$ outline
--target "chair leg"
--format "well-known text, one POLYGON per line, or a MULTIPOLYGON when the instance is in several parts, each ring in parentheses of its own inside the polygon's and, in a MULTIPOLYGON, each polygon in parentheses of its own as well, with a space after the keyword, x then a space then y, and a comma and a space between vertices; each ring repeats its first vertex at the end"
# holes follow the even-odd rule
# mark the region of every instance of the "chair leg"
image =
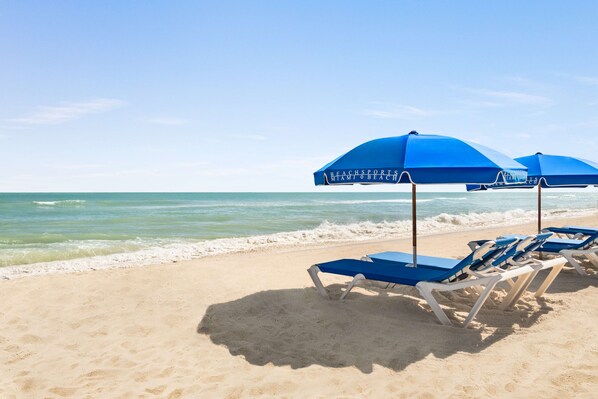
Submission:
POLYGON ((475 292, 479 295, 481 295, 483 291, 483 288, 481 286, 477 286, 477 285, 472 287, 475 292))
POLYGON ((307 270, 319 293, 324 297, 329 299, 330 298, 319 277, 318 274, 320 271, 319 267, 317 265, 313 265, 307 270))
POLYGON ((450 285, 428 282, 419 282, 416 286, 420 293, 428 303, 437 317, 443 325, 452 325, 446 314, 441 308, 431 292, 435 289, 442 291, 450 291, 472 287, 478 287, 483 286, 484 288, 461 327, 467 327, 478 313, 492 291, 501 279, 500 274, 499 276, 489 277, 478 279, 467 280, 450 285))
POLYGON ((355 285, 356 285, 361 281, 366 279, 364 275, 362 274, 356 274, 353 279, 339 299, 339 300, 343 300, 349 293, 355 285))
POLYGON ((425 283, 421 282, 416 285, 416 287, 422 296, 427 302, 436 316, 443 325, 450 326, 453 324, 441 308, 437 301, 434 297, 432 293, 432 287, 425 283))
POLYGON ((552 267, 552 269, 549 274, 537 290, 534 295, 536 298, 540 298, 550 286, 555 279, 563 268, 565 264, 565 262, 562 263, 552 267))
POLYGON ((586 254, 591 263, 596 267, 598 267, 598 256, 596 252, 592 253, 586 254))
POLYGON ((523 275, 518 277, 516 282, 509 291, 507 295, 503 300, 499 307, 500 310, 505 310, 511 308, 519 299, 533 280, 537 274, 539 270, 526 275, 523 275))
POLYGON ((483 305, 498 282, 498 280, 489 282, 486 286, 484 290, 472 308, 469 314, 463 324, 463 327, 467 327, 475 317, 480 310, 483 305))
POLYGON ((576 269, 579 274, 583 276, 587 276, 587 274, 579 262, 575 259, 574 258, 571 252, 567 250, 564 250, 560 252, 561 255, 565 257, 570 264, 576 269))

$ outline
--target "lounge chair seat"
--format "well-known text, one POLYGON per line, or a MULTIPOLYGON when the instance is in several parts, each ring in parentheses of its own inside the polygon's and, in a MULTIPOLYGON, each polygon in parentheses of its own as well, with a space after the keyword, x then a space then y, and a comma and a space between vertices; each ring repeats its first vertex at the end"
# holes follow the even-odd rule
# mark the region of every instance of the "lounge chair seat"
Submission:
POLYGON ((542 252, 550 252, 557 253, 561 251, 562 249, 573 248, 577 247, 581 244, 583 240, 574 239, 556 238, 552 238, 543 245, 541 249, 542 252))
POLYGON ((415 286, 419 281, 436 281, 440 282, 454 275, 454 271, 423 267, 408 267, 406 262, 382 261, 370 262, 352 259, 342 259, 329 262, 317 264, 321 272, 343 275, 354 277, 358 274, 362 274, 367 279, 405 285, 415 286))
MULTIPOLYGON (((417 267, 423 267, 445 269, 451 269, 461 261, 457 259, 426 256, 417 255, 417 267)), ((409 253, 389 251, 370 255, 366 255, 368 259, 374 261, 386 261, 406 263, 407 264, 413 262, 413 255, 409 253)))
POLYGON ((598 228, 583 226, 565 226, 563 227, 551 227, 544 230, 559 234, 563 234, 569 236, 577 236, 592 235, 598 232, 598 228))
POLYGON ((570 237, 568 238, 554 238, 546 241, 537 251, 542 252, 557 253, 563 256, 577 271, 581 275, 587 275, 587 273, 579 262, 575 257, 581 256, 586 258, 596 267, 598 267, 598 229, 570 226, 566 227, 551 227, 543 230, 570 237))

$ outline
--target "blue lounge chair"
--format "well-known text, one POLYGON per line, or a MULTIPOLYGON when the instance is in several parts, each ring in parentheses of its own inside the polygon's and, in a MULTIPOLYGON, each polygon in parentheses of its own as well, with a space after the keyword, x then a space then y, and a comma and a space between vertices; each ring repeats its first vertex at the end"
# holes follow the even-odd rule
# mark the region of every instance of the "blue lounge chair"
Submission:
MULTIPOLYGON (((514 238, 518 240, 517 245, 512 245, 501 254, 493 258, 489 263, 491 267, 505 269, 527 265, 535 269, 531 274, 519 276, 516 282, 508 281, 512 284, 508 294, 502 301, 500 308, 505 309, 513 306, 523 294, 540 271, 551 268, 553 270, 541 285, 541 290, 536 291, 536 297, 540 297, 554 280, 566 262, 563 258, 546 261, 542 261, 532 258, 532 253, 545 243, 552 233, 548 232, 530 236, 516 235, 505 236, 500 238, 514 238)), ((390 251, 368 255, 362 259, 374 262, 385 261, 392 261, 403 262, 408 261, 410 254, 390 251)), ((419 257, 427 261, 423 264, 418 264, 418 267, 430 267, 444 269, 453 267, 458 261, 453 259, 429 257, 419 257)), ((467 243, 472 251, 490 240, 480 240, 467 243)))
MULTIPOLYGON (((530 258, 532 253, 546 241, 553 233, 543 233, 538 235, 526 236, 515 235, 500 237, 498 238, 515 238, 519 241, 505 250, 499 256, 495 256, 489 264, 493 267, 507 268, 509 265, 519 266, 530 258)), ((430 267, 444 269, 449 269, 455 266, 460 260, 449 258, 444 258, 424 256, 418 256, 418 267, 430 267)), ((362 260, 379 261, 409 262, 412 255, 408 253, 390 251, 366 255, 362 260)), ((481 240, 468 243, 468 245, 472 251, 489 240, 481 240)))
POLYGON ((589 228, 583 227, 570 226, 566 227, 550 227, 543 230, 564 236, 567 238, 551 238, 537 250, 540 252, 555 253, 561 254, 577 271, 581 275, 588 275, 581 265, 575 258, 575 256, 582 256, 589 260, 595 267, 598 267, 598 229, 589 228))
MULTIPOLYGON (((375 262, 351 259, 345 259, 316 264, 309 268, 308 272, 320 294, 325 297, 329 297, 327 292, 318 276, 319 272, 350 276, 354 278, 339 299, 344 299, 354 286, 362 280, 372 280, 411 286, 415 286, 427 302, 441 323, 450 326, 451 322, 432 294, 433 290, 442 291, 449 291, 473 287, 484 287, 478 299, 463 323, 463 327, 467 326, 475 317, 487 299, 493 288, 501 281, 532 273, 534 269, 527 265, 507 270, 492 267, 491 262, 520 240, 516 238, 510 238, 485 242, 462 260, 454 260, 455 265, 451 268, 441 267, 434 267, 433 258, 429 256, 427 264, 418 262, 418 268, 408 266, 412 259, 407 262, 382 260, 375 262)), ((447 262, 443 261, 439 263, 446 267, 447 262)))
POLYGON ((590 235, 595 233, 598 232, 598 228, 583 226, 566 226, 561 229, 566 229, 572 233, 566 233, 564 234, 585 235, 590 235))
POLYGON ((598 233, 598 228, 577 226, 567 226, 563 227, 551 227, 543 229, 544 232, 551 232, 558 236, 562 238, 577 239, 584 239, 590 236, 592 236, 598 233))
MULTIPOLYGON (((506 235, 499 238, 516 238, 520 239, 519 250, 512 250, 513 255, 512 259, 504 261, 500 267, 504 268, 513 266, 528 265, 534 268, 534 272, 524 278, 520 278, 513 286, 510 292, 503 301, 501 308, 508 308, 515 304, 519 298, 525 291, 540 271, 550 269, 551 271, 538 288, 535 293, 535 297, 540 298, 549 287, 567 262, 566 258, 558 257, 548 260, 543 260, 532 257, 532 253, 544 245, 553 234, 552 232, 547 232, 536 235, 529 236, 519 235, 506 235)), ((472 248, 486 241, 473 241, 468 244, 472 248)), ((502 259, 498 259, 494 264, 500 264, 502 259)))

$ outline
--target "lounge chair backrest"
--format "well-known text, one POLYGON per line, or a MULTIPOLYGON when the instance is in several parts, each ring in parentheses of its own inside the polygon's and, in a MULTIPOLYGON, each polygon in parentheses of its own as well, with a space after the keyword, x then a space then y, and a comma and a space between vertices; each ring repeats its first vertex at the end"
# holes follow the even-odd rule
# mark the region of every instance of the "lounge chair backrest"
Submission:
POLYGON ((519 240, 516 238, 505 238, 503 239, 498 239, 495 241, 489 241, 483 244, 466 257, 440 277, 439 281, 446 282, 451 282, 465 278, 468 274, 469 270, 480 270, 484 268, 498 256, 519 240))
POLYGON ((506 269, 514 263, 512 262, 518 262, 529 256, 532 252, 541 246, 553 233, 543 233, 536 235, 531 235, 524 238, 520 238, 520 241, 513 245, 493 260, 492 265, 494 267, 499 267, 506 269))
POLYGON ((523 253, 516 256, 515 259, 516 261, 520 258, 529 254, 535 251, 543 245, 553 234, 554 233, 548 232, 544 233, 541 233, 531 237, 534 237, 534 239, 528 247, 524 249, 523 253))
POLYGON ((518 255, 525 252, 529 247, 531 247, 536 240, 537 236, 529 236, 524 239, 520 240, 514 248, 516 254, 518 255))
POLYGON ((587 249, 596 245, 598 245, 598 232, 597 232, 587 237, 582 244, 581 244, 579 249, 587 249))
POLYGON ((542 230, 545 231, 550 231, 554 233, 563 234, 570 236, 585 236, 592 235, 598 232, 597 228, 588 227, 574 226, 567 226, 563 227, 549 227, 542 230))
POLYGON ((559 234, 564 234, 575 237, 573 238, 581 241, 578 246, 576 244, 575 249, 583 250, 598 245, 598 229, 572 226, 568 226, 566 227, 550 227, 543 230, 544 231, 548 231, 559 234), (582 236, 587 236, 583 241, 582 236))
POLYGON ((554 233, 548 232, 529 236, 521 241, 517 246, 515 251, 511 254, 510 259, 505 259, 506 263, 510 263, 511 260, 516 262, 528 257, 531 253, 537 249, 546 242, 546 240, 554 233))

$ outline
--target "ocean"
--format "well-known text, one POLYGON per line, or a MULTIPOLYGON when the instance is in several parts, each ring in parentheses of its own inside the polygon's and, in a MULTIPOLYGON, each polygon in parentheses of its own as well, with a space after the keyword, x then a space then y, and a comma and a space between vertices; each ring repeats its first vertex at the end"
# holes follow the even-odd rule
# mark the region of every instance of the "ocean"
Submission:
MULTIPOLYGON (((343 193, 331 191, 315 193, 0 193, 0 277, 6 267, 28 265, 27 272, 62 270, 80 270, 170 262, 232 252, 306 244, 371 239, 391 239, 408 237, 411 232, 411 193, 343 193)), ((418 193, 418 234, 445 232, 488 226, 512 224, 536 220, 536 192, 499 191, 472 193, 418 193)), ((594 191, 567 192, 559 190, 547 190, 542 194, 545 219, 598 213, 598 194, 594 191)))

